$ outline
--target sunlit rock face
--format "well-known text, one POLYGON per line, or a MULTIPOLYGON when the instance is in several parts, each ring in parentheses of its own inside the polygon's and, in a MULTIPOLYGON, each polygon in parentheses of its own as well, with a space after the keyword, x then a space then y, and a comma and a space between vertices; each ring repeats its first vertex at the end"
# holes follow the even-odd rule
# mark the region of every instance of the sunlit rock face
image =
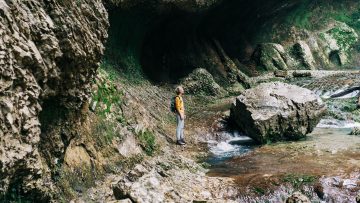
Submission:
POLYGON ((326 111, 326 106, 317 95, 310 90, 293 85, 277 82, 275 83, 264 83, 254 88, 246 90, 243 94, 236 98, 231 110, 231 117, 241 130, 260 143, 265 143, 268 141, 291 140, 296 140, 302 138, 307 134, 313 131, 326 111))
MULTIPOLYGON (((47 167, 39 153, 40 131, 41 123, 39 119, 40 112, 44 110, 43 105, 45 100, 52 99, 56 105, 60 105, 71 111, 76 111, 82 106, 89 96, 90 84, 96 70, 104 49, 103 43, 107 37, 107 13, 101 1, 97 0, 72 1, 38 0, 26 0, 20 1, 9 0, 0 2, 0 115, 0 202, 14 188, 24 193, 34 193, 49 194, 52 189, 52 181, 48 177, 47 167)), ((44 195, 33 196, 38 199, 45 200, 50 197, 44 195)))

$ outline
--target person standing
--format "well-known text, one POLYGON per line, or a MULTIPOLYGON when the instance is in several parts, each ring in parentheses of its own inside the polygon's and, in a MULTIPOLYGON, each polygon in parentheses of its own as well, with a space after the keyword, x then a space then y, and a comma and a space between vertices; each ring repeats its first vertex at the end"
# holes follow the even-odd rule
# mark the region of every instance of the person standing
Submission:
POLYGON ((178 86, 175 90, 176 94, 175 99, 175 110, 177 123, 176 134, 177 142, 175 142, 179 145, 185 145, 186 143, 184 139, 184 131, 185 117, 185 113, 184 102, 182 97, 184 93, 184 89, 180 86, 178 86))

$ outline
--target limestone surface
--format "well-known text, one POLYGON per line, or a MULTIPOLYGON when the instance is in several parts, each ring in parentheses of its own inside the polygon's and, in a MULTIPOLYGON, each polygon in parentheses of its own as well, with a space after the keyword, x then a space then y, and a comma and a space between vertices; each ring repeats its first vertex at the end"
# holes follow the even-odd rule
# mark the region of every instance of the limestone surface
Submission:
POLYGON ((303 137, 314 129, 322 116, 326 111, 326 106, 317 95, 310 90, 293 85, 277 82, 273 83, 264 83, 254 88, 246 90, 243 94, 237 97, 231 108, 231 117, 240 128, 243 131, 249 136, 261 143, 269 141, 285 140, 288 139, 295 140, 303 137))
MULTIPOLYGON (((41 156, 39 148, 41 141, 41 123, 39 117, 41 111, 45 110, 43 104, 50 99, 54 99, 56 103, 72 111, 78 110, 89 97, 90 84, 97 68, 104 49, 103 43, 107 37, 107 30, 108 24, 107 13, 101 1, 97 0, 93 1, 88 0, 78 1, 34 0, 9 0, 0 2, 0 135, 0 198, 9 193, 14 186, 24 193, 49 194, 52 189, 52 184, 47 173, 47 167, 41 156)), ((32 195, 46 202, 48 198, 40 195, 32 195)), ((47 135, 51 141, 51 135, 47 135)), ((52 151, 51 147, 47 151, 52 151)))

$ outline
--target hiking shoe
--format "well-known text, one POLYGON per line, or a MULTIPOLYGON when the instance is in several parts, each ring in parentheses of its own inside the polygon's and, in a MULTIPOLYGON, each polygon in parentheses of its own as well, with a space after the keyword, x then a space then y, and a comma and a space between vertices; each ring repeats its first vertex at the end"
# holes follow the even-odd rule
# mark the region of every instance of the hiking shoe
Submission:
POLYGON ((179 140, 175 143, 178 145, 185 145, 185 143, 180 140, 179 140))
POLYGON ((185 144, 186 144, 185 140, 183 139, 180 140, 180 141, 185 144))

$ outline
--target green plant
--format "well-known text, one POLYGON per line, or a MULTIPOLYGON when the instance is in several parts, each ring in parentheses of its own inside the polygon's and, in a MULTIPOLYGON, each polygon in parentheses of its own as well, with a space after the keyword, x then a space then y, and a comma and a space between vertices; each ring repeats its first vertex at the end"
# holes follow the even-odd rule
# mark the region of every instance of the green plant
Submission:
POLYGON ((300 189, 303 185, 310 184, 316 181, 317 177, 311 175, 301 174, 289 174, 282 178, 283 182, 291 183, 290 184, 296 189, 300 189))
POLYGON ((158 148, 158 146, 156 143, 156 138, 153 132, 147 130, 143 132, 142 132, 137 135, 137 137, 140 143, 140 145, 147 155, 152 156, 158 148))
POLYGON ((92 131, 92 135, 95 139, 98 146, 100 148, 104 147, 111 143, 114 138, 117 137, 122 138, 118 131, 117 133, 116 127, 116 123, 105 120, 100 118, 96 124, 94 126, 92 131))
POLYGON ((105 115, 105 114, 110 112, 112 105, 120 104, 122 95, 122 93, 117 90, 114 83, 110 82, 103 81, 103 82, 98 83, 98 87, 97 91, 92 93, 92 97, 93 101, 104 104, 106 108, 99 108, 98 104, 96 109, 97 111, 100 115, 105 115))
POLYGON ((262 188, 258 187, 254 187, 253 190, 254 192, 260 195, 264 195, 266 191, 262 188))
POLYGON ((211 168, 211 164, 207 163, 208 162, 203 162, 202 161, 201 166, 206 169, 210 169, 211 168))

